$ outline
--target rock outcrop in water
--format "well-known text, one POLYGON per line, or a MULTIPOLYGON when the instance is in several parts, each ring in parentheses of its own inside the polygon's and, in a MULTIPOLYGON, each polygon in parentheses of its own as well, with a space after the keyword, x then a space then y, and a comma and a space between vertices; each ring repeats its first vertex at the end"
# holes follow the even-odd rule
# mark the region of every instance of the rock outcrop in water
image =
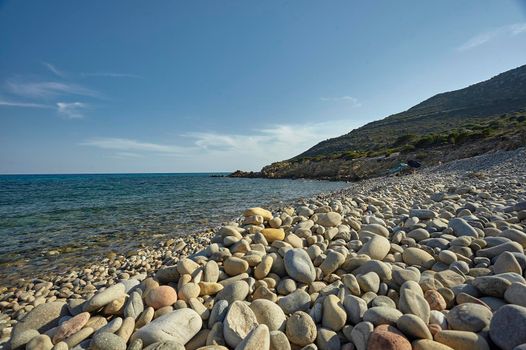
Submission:
POLYGON ((222 227, 198 250, 166 254, 159 264, 144 254, 138 254, 139 266, 152 265, 145 269, 124 263, 120 268, 101 266, 100 271, 92 271, 92 280, 60 278, 52 284, 28 285, 27 289, 2 295, 3 315, 18 315, 19 321, 2 319, 15 327, 3 327, 3 335, 11 334, 7 348, 46 349, 242 349, 416 349, 523 349, 526 345, 526 281, 524 277, 526 266, 526 178, 525 149, 454 162, 407 177, 382 178, 359 183, 341 192, 304 201, 272 211, 260 208, 249 209, 237 220, 222 227), (42 297, 36 307, 27 307, 32 301, 42 297), (23 303, 30 313, 19 312, 23 303), (76 288, 88 284, 98 288, 76 288))

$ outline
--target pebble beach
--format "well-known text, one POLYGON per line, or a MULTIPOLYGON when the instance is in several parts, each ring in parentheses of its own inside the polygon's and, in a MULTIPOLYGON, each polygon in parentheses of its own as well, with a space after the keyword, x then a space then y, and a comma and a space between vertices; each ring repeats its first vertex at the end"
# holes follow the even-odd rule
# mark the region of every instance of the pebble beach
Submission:
POLYGON ((183 350, 201 349, 272 350, 304 349, 313 350, 364 350, 369 349, 418 350, 481 349, 526 350, 526 149, 511 151, 500 151, 420 170, 410 175, 375 178, 352 184, 349 188, 272 208, 249 208, 234 220, 196 235, 159 242, 128 255, 114 254, 86 266, 72 266, 68 273, 18 281, 18 286, 0 289, 0 349, 183 350))

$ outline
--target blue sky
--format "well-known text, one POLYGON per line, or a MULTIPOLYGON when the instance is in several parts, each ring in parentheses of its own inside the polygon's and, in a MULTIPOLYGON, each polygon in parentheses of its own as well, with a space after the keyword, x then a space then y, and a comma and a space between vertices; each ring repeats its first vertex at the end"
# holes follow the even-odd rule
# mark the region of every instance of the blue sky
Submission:
POLYGON ((118 1, 40 1, 0 1, 0 173, 157 172, 257 170, 268 163, 289 158, 325 139, 343 134, 370 121, 404 110, 437 93, 464 87, 526 63, 526 2, 497 0, 401 1, 118 1))

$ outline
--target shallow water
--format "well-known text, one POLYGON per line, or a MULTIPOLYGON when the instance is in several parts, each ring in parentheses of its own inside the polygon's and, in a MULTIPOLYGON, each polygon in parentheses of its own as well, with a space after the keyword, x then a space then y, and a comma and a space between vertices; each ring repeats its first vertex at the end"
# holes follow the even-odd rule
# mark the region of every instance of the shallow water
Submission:
POLYGON ((75 261, 76 266, 92 261, 110 251, 123 253, 145 243, 151 244, 158 240, 194 233, 201 229, 215 226, 238 215, 245 208, 258 205, 270 205, 320 193, 333 191, 349 186, 345 183, 309 180, 279 180, 212 177, 207 174, 92 174, 88 175, 4 175, 0 177, 0 282, 15 277, 24 277, 49 271, 59 271, 64 262, 75 261), (47 255, 50 250, 57 250, 61 253, 55 257, 47 255))

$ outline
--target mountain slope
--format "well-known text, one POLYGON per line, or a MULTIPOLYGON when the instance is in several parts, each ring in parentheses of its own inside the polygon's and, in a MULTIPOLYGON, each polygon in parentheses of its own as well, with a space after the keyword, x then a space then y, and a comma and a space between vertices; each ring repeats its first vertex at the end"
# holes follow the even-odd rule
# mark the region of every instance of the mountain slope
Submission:
POLYGON ((363 178, 388 174, 397 165, 410 159, 419 160, 424 166, 475 155, 498 149, 510 149, 526 145, 526 65, 519 67, 500 74, 490 79, 459 90, 438 94, 422 102, 407 110, 367 124, 344 135, 321 142, 294 158, 266 166, 258 173, 237 172, 232 176, 258 176, 272 178, 316 178, 357 180, 363 178))
POLYGON ((368 151, 382 148, 391 144, 401 135, 413 133, 418 135, 449 130, 467 123, 473 119, 486 117, 513 112, 526 107, 526 65, 522 66, 500 74, 490 79, 459 90, 438 94, 420 103, 404 112, 389 116, 381 120, 369 123, 345 135, 321 142, 293 159, 298 159, 347 151, 368 151))

